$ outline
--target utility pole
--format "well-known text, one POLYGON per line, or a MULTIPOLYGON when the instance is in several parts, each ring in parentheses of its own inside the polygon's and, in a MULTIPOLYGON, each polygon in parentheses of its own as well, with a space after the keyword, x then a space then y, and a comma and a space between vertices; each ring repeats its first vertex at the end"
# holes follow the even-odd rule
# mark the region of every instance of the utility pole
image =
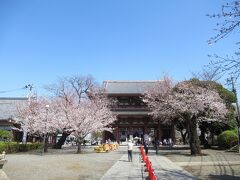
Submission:
MULTIPOLYGON (((23 88, 28 89, 29 89, 28 96, 27 95, 28 99, 28 103, 30 104, 31 102, 31 98, 33 86, 32 84, 29 84, 27 85, 23 88)), ((22 144, 26 144, 27 142, 27 131, 25 130, 23 130, 23 133, 22 144)))
POLYGON ((45 125, 44 131, 43 144, 43 150, 42 154, 43 156, 44 152, 47 152, 47 144, 46 140, 47 136, 47 127, 48 115, 49 105, 47 105, 45 106, 46 110, 46 114, 45 125))
POLYGON ((237 94, 235 86, 234 79, 232 76, 231 79, 227 79, 227 82, 231 83, 232 88, 232 92, 233 92, 236 98, 236 118, 237 122, 238 136, 238 151, 240 154, 240 117, 239 106, 238 101, 237 94))
POLYGON ((30 90, 29 91, 27 98, 28 96, 28 100, 30 103, 32 93, 33 85, 34 84, 29 84, 25 86, 25 88, 30 90))

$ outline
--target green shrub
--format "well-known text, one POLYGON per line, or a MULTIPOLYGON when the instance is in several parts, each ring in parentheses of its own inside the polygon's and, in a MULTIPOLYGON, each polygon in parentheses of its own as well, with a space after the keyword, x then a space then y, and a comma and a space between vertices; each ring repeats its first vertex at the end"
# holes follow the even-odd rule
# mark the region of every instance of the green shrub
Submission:
POLYGON ((6 151, 7 148, 4 142, 0 142, 0 154, 2 151, 6 151))
POLYGON ((236 130, 229 130, 222 132, 218 137, 218 142, 219 148, 225 149, 230 148, 238 144, 238 138, 236 130))
POLYGON ((11 131, 4 130, 0 130, 0 140, 6 141, 10 141, 12 139, 12 135, 13 136, 11 131))
POLYGON ((41 144, 36 143, 20 144, 16 143, 18 142, 0 142, 0 154, 3 150, 4 151, 7 153, 25 152, 30 150, 37 149, 39 148, 41 144))

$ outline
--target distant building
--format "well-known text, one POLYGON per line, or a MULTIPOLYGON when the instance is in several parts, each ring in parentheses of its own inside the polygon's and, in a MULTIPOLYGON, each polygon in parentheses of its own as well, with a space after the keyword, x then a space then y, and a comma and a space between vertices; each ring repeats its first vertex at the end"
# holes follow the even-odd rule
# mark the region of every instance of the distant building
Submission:
POLYGON ((20 125, 16 123, 18 115, 17 108, 17 104, 19 104, 27 101, 27 98, 23 98, 5 97, 0 97, 0 129, 4 130, 13 131, 13 135, 15 140, 17 139, 21 139, 21 137, 16 137, 19 136, 21 130, 19 129, 20 127, 20 125))
POLYGON ((125 141, 129 139, 136 139, 140 138, 143 139, 149 136, 150 141, 156 138, 161 141, 164 139, 168 139, 170 138, 175 142, 175 130, 174 125, 165 125, 160 122, 153 120, 149 114, 150 112, 146 104, 142 101, 141 97, 145 91, 149 88, 153 86, 156 81, 106 81, 103 83, 108 97, 116 99, 118 101, 114 107, 111 107, 113 113, 117 115, 117 121, 112 125, 114 130, 113 133, 108 132, 104 132, 104 140, 109 140, 107 139, 115 140, 119 142, 125 141))

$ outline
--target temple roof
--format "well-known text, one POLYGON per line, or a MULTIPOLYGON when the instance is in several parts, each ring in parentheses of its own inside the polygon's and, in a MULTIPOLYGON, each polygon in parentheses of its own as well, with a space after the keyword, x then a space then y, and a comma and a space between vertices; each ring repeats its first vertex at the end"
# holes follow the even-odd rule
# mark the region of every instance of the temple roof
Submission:
POLYGON ((12 98, 6 97, 0 97, 0 120, 13 119, 17 116, 18 112, 17 114, 17 104, 27 101, 27 98, 14 98, 10 97, 12 98))
POLYGON ((157 81, 104 81, 103 84, 105 89, 108 94, 143 94, 147 89, 152 87, 157 81))

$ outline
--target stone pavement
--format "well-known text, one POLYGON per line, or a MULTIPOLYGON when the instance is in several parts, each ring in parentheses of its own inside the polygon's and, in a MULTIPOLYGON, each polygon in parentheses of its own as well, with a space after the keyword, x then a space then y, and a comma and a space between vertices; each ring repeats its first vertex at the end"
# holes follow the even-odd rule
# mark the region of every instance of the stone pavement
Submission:
POLYGON ((113 180, 117 179, 126 180, 139 180, 143 179, 144 174, 142 173, 143 169, 143 167, 139 159, 139 151, 137 147, 134 147, 133 154, 133 160, 132 162, 128 162, 127 147, 126 148, 126 154, 125 154, 108 170, 100 180, 113 180))
POLYGON ((0 180, 9 180, 7 176, 3 170, 1 168, 0 170, 0 180))
MULTIPOLYGON (((133 162, 128 162, 127 151, 126 152, 105 174, 101 179, 102 180, 118 179, 125 180, 139 180, 146 179, 148 173, 144 172, 144 168, 145 170, 144 164, 140 162, 139 157, 139 149, 136 147, 134 147, 133 162)), ((179 180, 193 180, 197 179, 192 175, 178 166, 167 158, 163 156, 159 155, 156 155, 155 152, 150 150, 149 153, 149 158, 152 163, 152 166, 158 179, 163 179, 172 180, 170 179, 179 180)))
POLYGON ((166 180, 195 180, 198 178, 196 178, 191 174, 180 167, 174 163, 166 157, 159 155, 153 154, 151 155, 150 153, 149 158, 152 164, 152 166, 157 177, 157 179, 166 180))

